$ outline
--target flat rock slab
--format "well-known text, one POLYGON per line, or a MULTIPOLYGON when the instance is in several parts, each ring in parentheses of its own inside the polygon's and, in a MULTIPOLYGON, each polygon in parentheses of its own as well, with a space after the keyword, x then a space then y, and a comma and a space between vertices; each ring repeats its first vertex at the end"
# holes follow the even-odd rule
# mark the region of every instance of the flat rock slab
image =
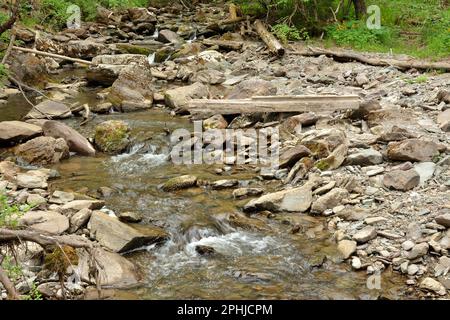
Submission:
MULTIPOLYGON (((99 267, 99 285, 117 288, 126 287, 138 283, 138 276, 134 264, 115 252, 109 252, 101 248, 95 248, 92 252, 99 267)), ((80 258, 78 268, 82 280, 91 283, 95 284, 96 280, 90 276, 89 259, 91 258, 87 255, 85 250, 80 250, 78 251, 80 258)))
POLYGON ((100 200, 75 200, 67 203, 61 208, 63 212, 70 211, 78 211, 84 209, 97 210, 102 208, 105 204, 105 202, 100 200))
POLYGON ((268 210, 276 212, 305 212, 310 208, 312 200, 312 185, 308 183, 303 186, 264 195, 247 203, 243 209, 247 212, 268 210))
POLYGON ((70 108, 66 105, 62 103, 49 100, 45 100, 39 104, 28 113, 25 117, 27 119, 62 119, 67 118, 72 116, 70 108))
POLYGON ((29 211, 24 216, 19 219, 19 223, 22 225, 28 226, 34 230, 56 235, 62 234, 64 232, 69 228, 69 222, 68 218, 61 214, 57 212, 49 211, 29 211))
POLYGON ((141 229, 139 231, 132 227, 119 221, 119 219, 110 216, 100 211, 94 211, 91 216, 88 226, 92 234, 99 242, 103 246, 115 252, 124 252, 154 243, 159 242, 167 238, 168 234, 162 229, 154 227, 148 227, 145 231, 141 229))
POLYGON ((0 124, 0 144, 3 144, 15 142, 19 142, 31 139, 38 136, 42 134, 42 130, 39 126, 32 124, 24 122, 18 121, 2 121, 0 124))

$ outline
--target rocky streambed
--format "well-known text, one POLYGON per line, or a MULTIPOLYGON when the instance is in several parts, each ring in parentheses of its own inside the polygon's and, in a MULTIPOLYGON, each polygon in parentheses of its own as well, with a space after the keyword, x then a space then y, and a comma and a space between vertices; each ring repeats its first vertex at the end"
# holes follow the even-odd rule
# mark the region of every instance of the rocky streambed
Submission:
MULTIPOLYGON (((417 71, 367 66, 357 63, 339 63, 327 57, 300 57, 289 53, 276 60, 265 52, 264 45, 243 32, 211 27, 211 21, 223 20, 223 10, 208 5, 188 13, 175 7, 139 9, 105 15, 108 20, 55 34, 44 34, 35 41, 38 49, 95 61, 88 67, 25 55, 11 57, 11 68, 27 83, 46 81, 45 96, 36 97, 33 110, 14 88, 1 92, 0 124, 2 191, 24 212, 11 218, 22 227, 56 235, 72 234, 94 245, 97 264, 104 268, 97 282, 89 271, 89 256, 81 249, 64 274, 66 293, 70 298, 98 298, 95 282, 104 288, 101 298, 170 299, 179 298, 380 299, 435 298, 448 297, 450 186, 448 118, 450 76, 436 73, 424 76, 417 71), (257 165, 237 165, 233 158, 217 165, 174 165, 171 160, 173 130, 193 127, 185 108, 192 98, 245 98, 268 95, 302 95, 306 94, 358 94, 363 102, 355 112, 215 116, 202 122, 205 128, 232 129, 279 127, 281 141, 280 170, 262 173, 257 165), (205 45, 204 38, 212 36, 214 40, 242 42, 242 48, 205 45)), ((30 242, 27 250, 18 244, 15 251, 25 268, 17 286, 21 294, 29 293, 34 285, 47 298, 63 297, 59 278, 43 263, 50 252, 30 242)), ((12 254, 5 245, 1 254, 12 254)), ((25 29, 17 37, 27 39, 25 29)))

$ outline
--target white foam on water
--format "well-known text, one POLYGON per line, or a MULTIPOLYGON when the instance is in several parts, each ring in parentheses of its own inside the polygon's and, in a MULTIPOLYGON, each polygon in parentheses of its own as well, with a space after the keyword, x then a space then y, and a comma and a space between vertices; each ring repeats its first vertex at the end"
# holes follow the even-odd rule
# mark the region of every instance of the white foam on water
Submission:
POLYGON ((143 142, 139 144, 133 145, 128 153, 117 155, 111 158, 110 161, 113 165, 113 169, 122 173, 126 173, 141 172, 143 168, 152 168, 157 167, 167 162, 168 158, 168 154, 161 154, 155 153, 156 147, 150 145, 150 151, 146 153, 139 153, 145 145, 143 142))
POLYGON ((152 38, 157 39, 159 36, 159 30, 160 29, 156 28, 153 35, 152 34, 152 38))
POLYGON ((153 65, 155 63, 156 53, 156 52, 153 53, 148 56, 148 61, 150 65, 153 65))
POLYGON ((200 239, 195 238, 190 242, 183 246, 171 239, 163 247, 157 247, 153 245, 146 248, 148 251, 153 253, 156 259, 152 261, 151 268, 150 277, 168 276, 172 273, 185 268, 208 264, 208 260, 199 256, 195 249, 197 245, 210 246, 218 253, 230 258, 246 255, 247 256, 256 256, 266 254, 268 247, 274 248, 279 246, 278 242, 275 238, 268 236, 262 237, 259 235, 239 231, 221 235, 213 235, 214 232, 205 229, 205 232, 199 232, 200 239), (206 235, 203 238, 202 234, 206 235))

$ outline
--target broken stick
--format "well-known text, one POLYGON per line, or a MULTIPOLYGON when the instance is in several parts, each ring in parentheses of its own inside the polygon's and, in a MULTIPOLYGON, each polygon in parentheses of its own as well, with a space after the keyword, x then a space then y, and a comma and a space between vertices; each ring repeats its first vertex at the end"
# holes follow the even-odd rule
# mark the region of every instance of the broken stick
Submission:
POLYGON ((284 47, 281 44, 275 37, 272 33, 271 34, 260 20, 256 20, 255 23, 255 27, 257 32, 269 49, 270 52, 278 56, 280 56, 284 55, 285 51, 284 47))
POLYGON ((15 46, 13 46, 12 49, 20 51, 39 55, 51 57, 53 58, 65 60, 87 65, 91 65, 95 64, 90 61, 74 58, 69 57, 61 55, 40 51, 33 49, 23 48, 15 46))

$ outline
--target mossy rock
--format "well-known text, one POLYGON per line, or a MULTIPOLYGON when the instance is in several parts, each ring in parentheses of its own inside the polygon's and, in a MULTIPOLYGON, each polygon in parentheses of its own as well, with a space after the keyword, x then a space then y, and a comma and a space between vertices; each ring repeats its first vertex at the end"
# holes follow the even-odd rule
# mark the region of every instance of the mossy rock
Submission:
POLYGON ((167 192, 175 191, 188 188, 195 187, 197 184, 197 177, 189 175, 185 175, 177 177, 168 180, 168 181, 163 184, 162 189, 163 190, 167 192))
POLYGON ((117 44, 117 48, 119 49, 121 53, 127 54, 139 54, 148 56, 149 55, 153 52, 153 50, 149 48, 141 46, 128 44, 129 43, 119 43, 121 44, 117 44))
POLYGON ((269 229, 265 222, 261 220, 254 218, 250 218, 240 213, 230 213, 228 216, 228 221, 230 225, 236 228, 240 228, 245 230, 262 231, 269 231, 269 229))
POLYGON ((185 43, 180 49, 175 52, 172 56, 173 59, 199 54, 204 48, 204 46, 198 43, 185 43))
POLYGON ((69 266, 73 265, 77 265, 79 259, 75 249, 72 247, 65 245, 61 247, 56 247, 52 252, 45 255, 44 260, 44 265, 45 269, 50 270, 48 271, 54 272, 60 275, 64 274, 69 266))
POLYGON ((328 159, 323 159, 321 160, 320 160, 315 163, 315 167, 322 171, 325 171, 329 169, 330 167, 330 163, 326 160, 328 159))
POLYGON ((129 133, 130 130, 128 126, 125 122, 116 120, 111 120, 102 123, 98 125, 95 129, 95 144, 100 151, 110 154, 117 154, 125 150, 128 146, 130 144, 129 133))
POLYGON ((321 159, 321 158, 325 158, 330 154, 329 147, 327 143, 323 141, 306 141, 301 143, 308 148, 314 156, 315 157, 321 159))
POLYGON ((164 47, 156 51, 155 56, 155 62, 157 63, 161 63, 165 61, 173 54, 174 50, 173 48, 169 47, 164 47))

